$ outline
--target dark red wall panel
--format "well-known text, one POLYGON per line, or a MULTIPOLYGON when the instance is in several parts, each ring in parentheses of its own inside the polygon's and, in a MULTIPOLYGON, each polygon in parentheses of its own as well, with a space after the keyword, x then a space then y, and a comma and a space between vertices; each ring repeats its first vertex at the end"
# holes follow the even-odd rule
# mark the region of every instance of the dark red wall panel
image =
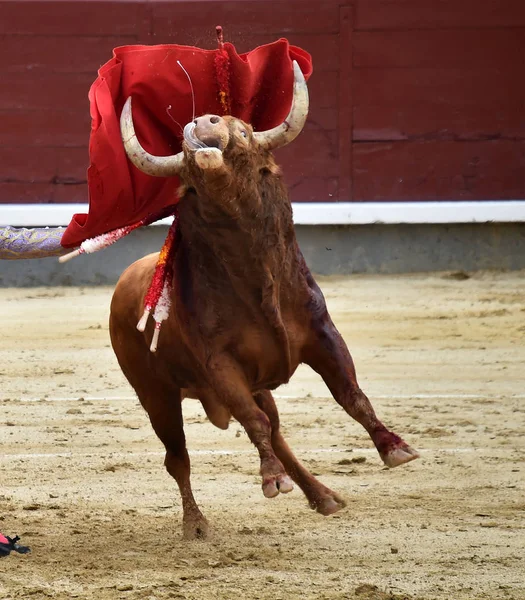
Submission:
POLYGON ((87 148, 81 147, 61 147, 31 148, 29 152, 27 146, 1 146, 0 151, 0 182, 19 183, 28 182, 32 184, 37 183, 86 183, 86 164, 88 160, 87 148))
POLYGON ((525 51, 525 11, 522 3, 509 0, 474 3, 469 0, 443 1, 438 6, 430 0, 389 2, 378 0, 360 0, 356 6, 356 30, 353 39, 353 199, 357 201, 476 200, 525 198, 525 79, 521 76, 525 51))
POLYGON ((94 80, 98 68, 112 57, 112 49, 116 46, 136 43, 138 37, 134 36, 75 37, 71 36, 24 36, 12 35, 3 37, 0 55, 0 72, 9 74, 16 73, 30 73, 35 76, 59 73, 75 75, 80 74, 90 74, 94 80))
POLYGON ((136 36, 138 32, 149 33, 151 21, 149 2, 130 2, 99 0, 69 1, 65 0, 43 0, 23 1, 12 0, 0 2, 0 35, 32 35, 59 37, 80 36, 103 37, 136 36))
POLYGON ((356 4, 356 30, 369 30, 448 29, 452 28, 461 29, 475 29, 525 26, 525 13, 523 0, 359 0, 356 4))
POLYGON ((294 201, 452 200, 459 199, 525 198, 525 79, 522 72, 525 53, 525 13, 523 0, 223 0, 13 0, 0 2, 0 202, 86 202, 87 147, 90 127, 87 93, 99 67, 110 58, 114 45, 141 43, 179 43, 215 48, 214 27, 223 24, 227 38, 242 52, 283 37, 313 53, 314 74, 310 81, 311 108, 308 125, 298 141, 277 153, 294 201))
POLYGON ((340 103, 341 56, 341 8, 338 0, 326 0, 321 11, 319 2, 308 0, 234 0, 225 2, 214 0, 172 2, 140 0, 109 1, 103 0, 34 1, 0 2, 0 38, 3 44, 0 59, 0 128, 4 163, 0 167, 0 202, 38 202, 87 201, 86 188, 87 148, 90 127, 87 94, 98 68, 109 59, 114 46, 137 43, 180 43, 215 49, 215 25, 223 24, 227 41, 232 41, 240 52, 283 37, 313 53, 315 72, 310 88, 312 107, 309 122, 302 136, 302 143, 279 152, 293 200, 315 201, 347 199, 350 164, 346 157, 351 141, 351 131, 340 127, 342 110, 346 115, 349 107, 340 103))
POLYGON ((85 111, 87 104, 88 91, 93 79, 92 74, 88 73, 44 73, 38 74, 30 72, 20 72, 18 73, 5 73, 2 78, 2 88, 7 91, 0 94, 0 110, 25 110, 30 111, 44 109, 69 109, 73 108, 85 111))
POLYGON ((359 201, 386 201, 449 200, 508 199, 525 198, 525 141, 498 140, 492 141, 458 142, 453 141, 369 143, 353 144, 354 180, 354 200, 359 201))
POLYGON ((252 36, 273 34, 291 39, 298 34, 320 34, 339 33, 340 25, 339 5, 349 3, 326 0, 317 1, 305 0, 277 0, 237 1, 215 2, 153 2, 153 16, 152 29, 156 36, 178 43, 197 44, 202 47, 215 48, 212 39, 208 38, 207 31, 213 31, 216 24, 222 24, 230 37, 240 48, 249 49, 253 47, 252 36))
POLYGON ((84 203, 87 199, 87 184, 74 184, 76 185, 49 183, 36 183, 28 184, 27 182, 21 183, 0 182, 0 198, 12 199, 16 197, 16 203, 30 204, 35 203, 84 203))
POLYGON ((515 66, 508 67, 504 64, 499 68, 484 68, 478 67, 470 69, 450 68, 362 68, 354 70, 354 140, 457 139, 525 138, 525 78, 516 77, 515 66))
POLYGON ((525 56, 525 28, 502 28, 485 30, 471 29, 375 31, 354 32, 354 67, 404 68, 409 67, 444 68, 499 68, 503 65, 517 65, 519 58, 525 56))
POLYGON ((85 146, 90 129, 90 120, 88 111, 51 109, 41 109, 43 110, 19 111, 0 111, 0 128, 3 144, 12 147, 26 147, 29 152, 42 152, 41 148, 52 147, 85 146), (33 151, 31 147, 38 147, 39 149, 33 151))

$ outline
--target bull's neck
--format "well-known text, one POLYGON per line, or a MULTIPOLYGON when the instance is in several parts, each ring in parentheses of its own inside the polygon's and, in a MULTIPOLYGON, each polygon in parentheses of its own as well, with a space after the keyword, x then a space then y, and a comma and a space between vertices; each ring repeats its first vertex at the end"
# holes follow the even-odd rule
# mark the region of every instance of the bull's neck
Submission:
POLYGON ((291 208, 282 182, 271 180, 269 185, 247 186, 240 194, 228 196, 228 191, 220 195, 221 203, 201 193, 187 193, 181 201, 179 211, 181 241, 177 257, 177 274, 181 301, 189 312, 196 298, 205 298, 208 305, 220 307, 231 316, 238 310, 240 315, 248 313, 255 322, 262 316, 275 333, 282 356, 278 381, 287 381, 291 373, 291 355, 285 316, 290 313, 288 303, 298 289, 301 276, 291 208))
POLYGON ((186 260, 192 268, 192 272, 203 277, 208 281, 226 278, 235 288, 236 284, 255 289, 265 289, 271 284, 281 287, 283 282, 292 281, 296 264, 296 243, 291 208, 283 188, 280 188, 278 197, 262 198, 258 189, 254 191, 246 190, 242 194, 219 203, 202 194, 189 193, 181 200, 179 214, 181 241, 186 260))

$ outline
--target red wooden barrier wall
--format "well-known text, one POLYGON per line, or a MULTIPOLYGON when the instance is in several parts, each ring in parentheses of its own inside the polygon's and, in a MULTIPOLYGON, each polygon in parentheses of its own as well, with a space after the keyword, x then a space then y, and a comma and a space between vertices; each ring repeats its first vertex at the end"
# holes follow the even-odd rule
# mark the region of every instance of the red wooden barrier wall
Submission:
POLYGON ((87 202, 85 178, 89 124, 87 92, 99 66, 111 57, 112 48, 121 44, 170 42, 214 48, 214 26, 222 23, 228 38, 241 52, 283 36, 311 52, 314 59, 314 75, 310 81, 311 115, 301 140, 279 152, 294 201, 476 200, 525 198, 525 78, 522 71, 525 54, 525 12, 522 0, 208 0, 182 1, 152 0, 24 0, 0 2, 0 202, 87 202))

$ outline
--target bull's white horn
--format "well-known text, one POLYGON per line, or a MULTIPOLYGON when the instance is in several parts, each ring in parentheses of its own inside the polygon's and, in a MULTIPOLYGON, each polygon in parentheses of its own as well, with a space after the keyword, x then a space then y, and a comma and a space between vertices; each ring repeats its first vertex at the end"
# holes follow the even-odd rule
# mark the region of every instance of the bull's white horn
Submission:
POLYGON ((294 89, 292 106, 289 114, 283 123, 278 126, 266 131, 254 133, 254 137, 263 148, 270 150, 285 146, 294 140, 302 130, 305 124, 307 118, 309 106, 309 99, 307 85, 303 74, 296 60, 293 61, 294 77, 294 89))
POLYGON ((121 136, 128 157, 133 164, 141 171, 149 175, 160 177, 170 177, 178 174, 183 164, 184 154, 181 152, 175 155, 160 157, 155 156, 147 152, 141 145, 136 135, 133 123, 131 109, 131 97, 129 97, 126 102, 122 111, 120 120, 121 136))

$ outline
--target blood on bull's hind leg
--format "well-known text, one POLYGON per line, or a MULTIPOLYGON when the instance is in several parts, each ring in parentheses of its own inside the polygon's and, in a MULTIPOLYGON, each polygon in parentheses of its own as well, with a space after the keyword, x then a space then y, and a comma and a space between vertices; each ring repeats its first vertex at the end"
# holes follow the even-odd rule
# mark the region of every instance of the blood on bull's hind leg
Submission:
POLYGON ((367 430, 383 461, 389 467, 395 467, 418 458, 419 454, 394 433, 388 430, 377 417, 370 402, 358 385, 352 359, 344 341, 327 315, 323 320, 313 327, 312 338, 304 353, 304 361, 320 374, 338 403, 343 407, 346 412, 362 425, 367 430))
POLYGON ((311 508, 326 516, 335 513, 345 506, 344 500, 337 494, 319 482, 296 458, 281 434, 279 417, 277 408, 271 392, 266 390, 255 393, 254 397, 258 405, 266 414, 270 420, 272 431, 271 436, 273 448, 277 456, 282 462, 287 472, 303 491, 311 508))
POLYGON ((216 394, 228 408, 233 416, 244 428, 250 439, 257 449, 260 457, 260 471, 262 478, 262 489, 265 496, 269 498, 275 497, 280 493, 287 493, 293 490, 293 484, 282 463, 276 455, 272 446, 270 421, 265 412, 258 407, 250 390, 240 367, 233 361, 224 357, 215 360, 209 371, 211 384, 216 394))

